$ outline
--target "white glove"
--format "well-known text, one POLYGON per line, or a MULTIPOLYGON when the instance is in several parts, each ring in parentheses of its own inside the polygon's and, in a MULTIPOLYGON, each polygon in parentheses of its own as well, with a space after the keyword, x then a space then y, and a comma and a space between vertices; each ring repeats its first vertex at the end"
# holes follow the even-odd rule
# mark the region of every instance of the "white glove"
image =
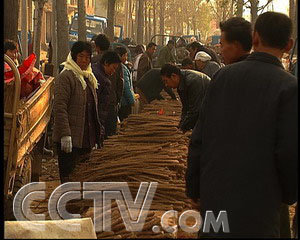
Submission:
POLYGON ((73 152, 72 151, 72 141, 71 136, 65 136, 61 138, 61 150, 62 150, 67 153, 73 152))

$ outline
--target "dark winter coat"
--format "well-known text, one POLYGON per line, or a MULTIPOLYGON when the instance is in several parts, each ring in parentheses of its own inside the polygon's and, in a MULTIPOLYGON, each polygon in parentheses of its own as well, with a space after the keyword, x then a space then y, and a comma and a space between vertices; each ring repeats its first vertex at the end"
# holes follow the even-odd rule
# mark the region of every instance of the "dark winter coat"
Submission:
POLYGON ((98 84, 98 89, 96 90, 98 98, 98 111, 100 120, 102 124, 103 125, 104 125, 107 118, 109 107, 110 102, 111 84, 110 80, 106 74, 103 67, 100 63, 101 62, 97 62, 93 64, 92 65, 92 69, 94 74, 97 79, 99 86, 98 84))
POLYGON ((226 66, 218 71, 213 77, 201 108, 199 118, 192 134, 188 156, 188 167, 186 175, 187 196, 194 199, 200 199, 200 212, 204 215, 206 211, 212 210, 217 217, 221 210, 227 211, 230 233, 216 233, 203 234, 203 237, 261 237, 279 237, 280 206, 282 202, 288 204, 294 203, 297 198, 297 179, 298 145, 297 82, 295 77, 285 71, 279 59, 266 53, 254 52, 244 61, 226 66))
POLYGON ((192 70, 181 70, 181 77, 179 85, 177 89, 179 95, 182 103, 182 110, 181 119, 179 124, 179 128, 184 132, 188 131, 194 127, 198 118, 200 106, 204 97, 210 81, 209 77, 203 73, 192 70))
POLYGON ((154 68, 149 71, 139 80, 137 84, 137 88, 141 90, 147 99, 149 103, 154 100, 157 99, 163 99, 163 98, 160 94, 163 89, 170 95, 172 99, 176 99, 176 95, 174 93, 171 88, 165 86, 163 82, 162 81, 160 74, 160 68, 154 68))
MULTIPOLYGON (((101 125, 98 116, 98 109, 97 105, 98 103, 96 91, 88 84, 86 89, 84 91, 80 82, 75 75, 71 70, 66 70, 59 74, 55 80, 54 101, 54 106, 53 110, 54 116, 54 120, 53 141, 59 143, 61 142, 61 138, 65 136, 72 136, 72 147, 82 148, 85 121, 87 94, 86 92, 88 87, 90 87, 94 98, 95 104, 95 110, 97 122, 95 124, 97 125, 97 129, 101 130, 101 125)), ((100 131, 96 131, 96 139, 99 144, 100 138, 100 131)))
POLYGON ((137 71, 137 82, 150 70, 153 68, 152 57, 147 51, 144 53, 143 53, 139 60, 137 71))

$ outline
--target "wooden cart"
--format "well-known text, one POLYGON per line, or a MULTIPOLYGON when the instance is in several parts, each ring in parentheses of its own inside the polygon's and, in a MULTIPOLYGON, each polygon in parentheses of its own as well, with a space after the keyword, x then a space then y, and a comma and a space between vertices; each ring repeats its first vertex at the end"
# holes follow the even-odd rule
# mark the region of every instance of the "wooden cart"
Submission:
POLYGON ((20 96, 21 82, 19 73, 17 68, 13 61, 6 55, 4 57, 5 62, 10 66, 14 74, 14 81, 10 84, 4 83, 4 163, 5 167, 4 186, 4 191, 5 199, 11 199, 20 188, 31 181, 38 181, 41 168, 41 155, 38 154, 34 155, 32 154, 40 143, 40 140, 45 132, 48 124, 50 120, 53 103, 54 89, 54 77, 45 77, 46 81, 37 89, 34 92, 30 97, 25 100, 20 100, 20 96))

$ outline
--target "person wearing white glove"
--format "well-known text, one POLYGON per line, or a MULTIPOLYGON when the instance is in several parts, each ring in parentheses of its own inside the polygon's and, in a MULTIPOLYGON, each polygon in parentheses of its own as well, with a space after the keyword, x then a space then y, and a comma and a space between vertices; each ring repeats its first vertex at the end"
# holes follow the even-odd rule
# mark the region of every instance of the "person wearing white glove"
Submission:
POLYGON ((84 161, 89 158, 89 154, 96 145, 100 146, 102 125, 99 118, 98 109, 98 99, 97 94, 98 82, 92 71, 90 62, 92 51, 91 43, 79 41, 74 43, 65 63, 63 71, 55 78, 54 101, 54 106, 53 110, 54 116, 53 140, 57 146, 58 162, 61 183, 67 182, 71 180, 70 176, 78 163, 84 161))
POLYGON ((62 150, 67 153, 71 153, 72 151, 72 140, 71 136, 65 136, 61 138, 61 150, 62 150))

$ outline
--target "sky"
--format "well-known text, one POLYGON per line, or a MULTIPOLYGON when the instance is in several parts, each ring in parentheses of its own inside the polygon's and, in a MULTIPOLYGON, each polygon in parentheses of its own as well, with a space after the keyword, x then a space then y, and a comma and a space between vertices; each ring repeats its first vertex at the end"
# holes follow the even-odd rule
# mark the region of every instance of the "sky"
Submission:
MULTIPOLYGON (((269 6, 269 10, 271 10, 272 3, 273 3, 273 11, 280 12, 289 15, 289 0, 273 0, 269 5, 268 7, 265 8, 264 12, 267 11, 269 6)), ((246 9, 243 16, 244 18, 250 21, 250 10, 248 9, 246 9)), ((263 5, 267 3, 267 0, 261 0, 259 6, 263 5)))

